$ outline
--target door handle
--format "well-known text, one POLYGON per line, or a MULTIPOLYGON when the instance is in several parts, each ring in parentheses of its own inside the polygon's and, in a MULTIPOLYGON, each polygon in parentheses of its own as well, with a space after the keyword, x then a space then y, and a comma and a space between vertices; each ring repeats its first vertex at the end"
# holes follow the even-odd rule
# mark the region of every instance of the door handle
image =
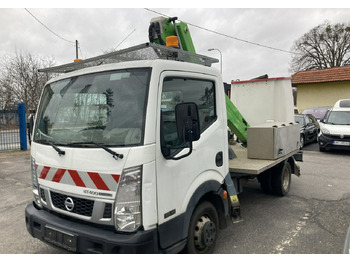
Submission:
POLYGON ((221 151, 217 153, 215 158, 215 162, 217 167, 221 167, 223 164, 223 152, 221 151))

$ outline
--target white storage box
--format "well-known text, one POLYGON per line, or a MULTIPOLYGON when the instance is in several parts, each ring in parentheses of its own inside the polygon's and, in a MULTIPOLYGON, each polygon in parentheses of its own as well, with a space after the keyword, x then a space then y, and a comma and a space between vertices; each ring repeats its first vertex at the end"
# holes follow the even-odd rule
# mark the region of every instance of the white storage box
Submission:
POLYGON ((296 123, 290 122, 292 123, 269 123, 263 124, 256 126, 252 126, 247 129, 247 150, 248 158, 259 159, 266 159, 270 160, 277 159, 296 150, 300 148, 300 125, 296 123))
POLYGON ((281 78, 275 78, 259 79, 243 81, 231 81, 231 100, 248 123, 250 126, 254 126, 270 122, 294 122, 294 110, 293 95, 291 83, 291 78, 279 77, 281 78))

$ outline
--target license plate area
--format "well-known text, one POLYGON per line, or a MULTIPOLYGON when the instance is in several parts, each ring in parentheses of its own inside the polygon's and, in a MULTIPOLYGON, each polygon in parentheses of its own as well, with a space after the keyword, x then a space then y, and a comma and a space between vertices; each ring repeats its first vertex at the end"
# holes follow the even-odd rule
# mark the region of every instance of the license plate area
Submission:
POLYGON ((349 146, 350 146, 350 142, 346 141, 333 141, 333 145, 349 146))
POLYGON ((70 251, 74 252, 76 251, 77 241, 77 236, 74 235, 54 228, 53 227, 45 226, 45 228, 44 239, 48 242, 55 245, 70 251))

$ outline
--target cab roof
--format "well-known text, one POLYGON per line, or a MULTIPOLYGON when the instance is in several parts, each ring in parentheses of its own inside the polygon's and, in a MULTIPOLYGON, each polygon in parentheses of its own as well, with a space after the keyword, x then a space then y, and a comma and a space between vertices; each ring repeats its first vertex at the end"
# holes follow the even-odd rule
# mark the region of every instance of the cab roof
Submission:
POLYGON ((103 64, 116 63, 128 61, 149 60, 161 59, 166 60, 172 60, 193 63, 202 65, 210 67, 214 63, 216 63, 220 60, 213 58, 185 51, 177 48, 167 47, 158 44, 150 43, 145 43, 139 45, 128 48, 105 54, 98 56, 75 62, 58 66, 43 69, 39 69, 39 72, 56 73, 65 73, 89 67, 102 65, 103 64))
POLYGON ((342 99, 338 101, 334 104, 333 111, 350 111, 350 99, 342 99))

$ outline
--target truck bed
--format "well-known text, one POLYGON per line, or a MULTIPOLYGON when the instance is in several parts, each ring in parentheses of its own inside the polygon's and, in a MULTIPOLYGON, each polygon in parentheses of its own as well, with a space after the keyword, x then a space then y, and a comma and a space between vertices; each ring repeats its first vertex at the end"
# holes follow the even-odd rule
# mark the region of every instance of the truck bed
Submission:
POLYGON ((296 150, 284 156, 274 160, 252 159, 247 158, 247 148, 242 147, 239 143, 235 145, 230 145, 237 157, 229 161, 229 169, 231 176, 234 175, 234 176, 257 175, 274 166, 275 166, 285 160, 297 153, 300 150, 296 150))

